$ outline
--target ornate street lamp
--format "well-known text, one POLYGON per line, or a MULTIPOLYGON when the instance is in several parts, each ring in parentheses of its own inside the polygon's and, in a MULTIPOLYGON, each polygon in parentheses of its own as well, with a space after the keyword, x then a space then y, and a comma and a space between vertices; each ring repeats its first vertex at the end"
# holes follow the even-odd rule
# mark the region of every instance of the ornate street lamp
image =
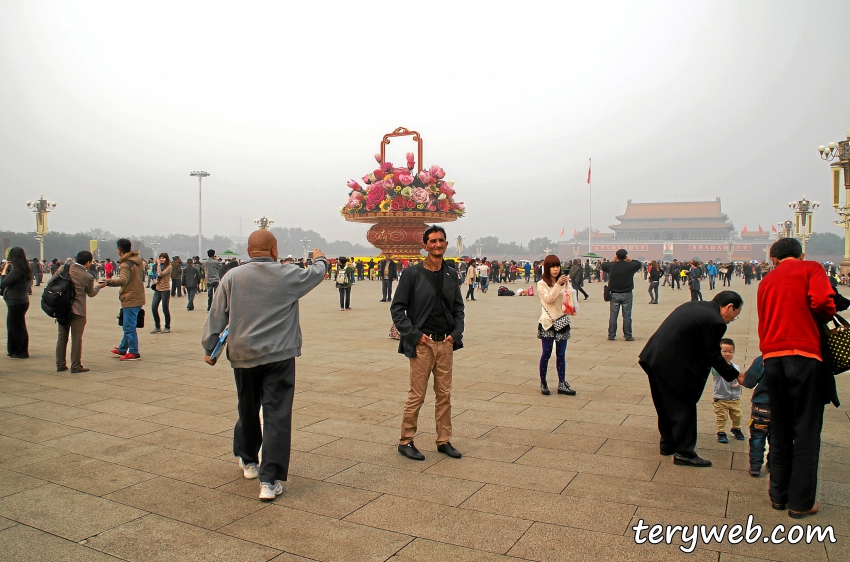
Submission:
POLYGON ((841 273, 847 273, 850 269, 850 130, 846 130, 847 140, 839 142, 831 142, 826 146, 821 145, 818 149, 822 159, 831 162, 833 207, 840 218, 834 221, 835 225, 845 228, 845 247, 844 258, 840 265, 841 273), (842 206, 840 202, 841 175, 842 168, 844 173, 845 202, 842 206))
POLYGON ((303 257, 305 265, 308 258, 308 254, 307 245, 312 241, 308 239, 307 239, 305 235, 305 238, 300 240, 303 244, 303 257))
POLYGON ((40 248, 40 261, 44 261, 44 251, 43 246, 44 238, 48 231, 48 213, 52 211, 57 206, 57 202, 50 202, 44 199, 43 194, 39 200, 26 202, 27 207, 31 209, 36 215, 36 234, 34 238, 39 242, 40 248))
POLYGON ((793 237, 793 230, 794 222, 788 218, 787 220, 778 222, 777 225, 779 229, 777 233, 777 238, 784 238, 793 237))
POLYGON ((816 201, 809 202, 804 195, 802 199, 788 204, 789 208, 795 212, 795 237, 800 238, 802 243, 802 248, 804 254, 806 250, 806 241, 811 237, 812 231, 812 211, 819 208, 820 203, 816 201))
POLYGON ((459 256, 460 256, 464 248, 464 239, 462 235, 458 235, 455 239, 455 247, 459 256))
POLYGON ((473 244, 476 249, 476 254, 478 258, 481 258, 482 256, 483 244, 479 243, 477 244, 473 244))
POLYGON ((204 255, 202 251, 202 179, 211 175, 211 174, 205 171, 194 171, 189 174, 192 177, 197 177, 199 181, 199 221, 198 244, 198 257, 204 255))
POLYGON ((544 251, 547 256, 550 255, 550 254, 552 250, 547 246, 544 250, 544 251))
POLYGON ((572 246, 573 252, 573 258, 577 260, 580 250, 580 243, 576 241, 577 242, 573 242, 572 246))
POLYGON ((728 262, 730 263, 732 262, 732 258, 734 246, 734 243, 731 237, 727 243, 727 252, 728 262))
POLYGON ((267 218, 264 213, 260 219, 254 219, 253 223, 257 224, 260 230, 266 230, 266 231, 270 230, 271 225, 274 224, 274 220, 267 218))

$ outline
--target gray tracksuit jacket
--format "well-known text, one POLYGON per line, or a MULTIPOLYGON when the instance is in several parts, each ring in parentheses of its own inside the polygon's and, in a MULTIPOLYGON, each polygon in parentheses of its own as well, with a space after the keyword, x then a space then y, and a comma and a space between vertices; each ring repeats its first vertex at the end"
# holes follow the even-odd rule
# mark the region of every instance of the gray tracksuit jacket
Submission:
POLYGON ((326 259, 318 258, 314 264, 304 269, 283 265, 269 257, 265 258, 253 258, 243 265, 232 270, 222 279, 214 296, 209 314, 204 325, 201 343, 207 355, 211 353, 225 327, 229 327, 226 352, 232 368, 250 368, 300 356, 302 339, 299 321, 299 299, 321 283, 326 273, 326 259))

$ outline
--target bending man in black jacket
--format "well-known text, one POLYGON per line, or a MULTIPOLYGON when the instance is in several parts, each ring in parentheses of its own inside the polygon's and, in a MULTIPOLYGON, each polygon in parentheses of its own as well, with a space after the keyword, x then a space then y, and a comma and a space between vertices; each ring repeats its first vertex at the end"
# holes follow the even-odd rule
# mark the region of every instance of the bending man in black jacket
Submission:
POLYGON ((390 308, 392 319, 401 336, 399 350, 410 360, 409 389, 404 410, 398 452, 411 460, 425 460, 424 455, 417 450, 413 442, 417 429, 419 411, 424 401, 430 374, 434 373, 435 413, 438 451, 456 459, 462 456, 450 443, 452 433, 450 396, 452 379, 453 351, 461 348, 464 325, 464 303, 455 271, 442 261, 447 246, 445 229, 434 224, 424 231, 423 244, 428 255, 422 263, 407 268, 401 277, 390 308))
POLYGON ((640 355, 639 363, 648 376, 653 401, 658 417, 658 428, 661 436, 660 451, 663 456, 674 454, 674 464, 698 467, 711 467, 711 461, 699 457, 694 451, 697 440, 697 405, 704 389, 712 366, 725 381, 735 380, 740 373, 723 358, 720 352, 720 341, 727 329, 727 325, 739 316, 744 300, 734 291, 721 291, 710 301, 691 301, 679 306, 662 323, 647 343, 640 355))

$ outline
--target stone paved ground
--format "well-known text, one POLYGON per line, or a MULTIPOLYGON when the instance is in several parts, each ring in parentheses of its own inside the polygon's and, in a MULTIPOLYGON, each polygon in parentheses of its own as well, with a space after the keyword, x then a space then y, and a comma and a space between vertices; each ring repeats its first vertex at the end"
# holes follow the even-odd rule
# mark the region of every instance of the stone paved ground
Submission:
MULTIPOLYGON (((674 546, 635 545, 630 527, 640 518, 651 524, 739 524, 751 513, 766 528, 793 521, 768 507, 767 479, 747 475, 746 441, 720 445, 714 439, 710 386, 700 406, 700 453, 714 462, 714 469, 679 468, 658 454, 658 437, 646 380, 635 358, 656 325, 688 293, 662 288, 660 306, 648 306, 643 284, 636 293, 635 343, 605 341, 607 310, 597 283, 576 319, 568 352, 568 376, 579 396, 540 396, 536 371, 540 345, 535 336, 538 298, 496 298, 495 289, 467 308, 466 348, 456 355, 453 401, 455 443, 465 458, 453 461, 434 451, 433 393, 423 409, 417 444, 428 457, 421 464, 403 459, 395 450, 406 387, 407 364, 387 335, 390 322, 377 282, 356 284, 352 312, 338 312, 334 287, 327 281, 302 302, 304 349, 298 364, 291 475, 284 494, 271 504, 257 501, 258 482, 244 480, 230 451, 236 393, 228 366, 206 367, 198 343, 204 311, 188 312, 176 301, 171 335, 141 335, 142 362, 120 363, 107 355, 121 335, 114 319, 118 305, 114 288, 90 302, 84 361, 92 372, 82 375, 56 374, 53 363, 54 326, 34 302, 29 313, 32 358, 24 362, 0 357, 0 551, 4 560, 167 561, 364 560, 721 560, 837 561, 850 559, 850 374, 839 380, 846 405, 827 409, 819 486, 820 514, 804 522, 835 526, 836 544, 702 544, 690 555, 674 546)), ((737 363, 747 365, 758 354, 754 288, 736 282, 748 305, 727 333, 738 342, 737 363)))

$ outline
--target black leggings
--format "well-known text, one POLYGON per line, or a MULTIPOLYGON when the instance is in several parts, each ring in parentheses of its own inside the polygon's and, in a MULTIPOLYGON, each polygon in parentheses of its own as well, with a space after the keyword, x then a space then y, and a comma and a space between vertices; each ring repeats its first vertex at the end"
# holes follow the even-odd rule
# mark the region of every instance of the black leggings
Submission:
POLYGON ((18 304, 7 304, 7 354, 11 357, 15 357, 20 358, 29 357, 28 350, 28 346, 29 340, 25 317, 27 311, 29 306, 29 302, 18 304))
POLYGON ((351 287, 338 287, 340 299, 340 309, 350 309, 350 303, 351 287))
POLYGON ((577 291, 584 295, 585 299, 589 298, 588 297, 588 294, 585 292, 581 286, 574 286, 574 287, 576 290, 577 291))
POLYGON ((474 297, 474 285, 470 284, 468 286, 468 290, 466 295, 466 299, 470 299, 475 300, 474 297))

